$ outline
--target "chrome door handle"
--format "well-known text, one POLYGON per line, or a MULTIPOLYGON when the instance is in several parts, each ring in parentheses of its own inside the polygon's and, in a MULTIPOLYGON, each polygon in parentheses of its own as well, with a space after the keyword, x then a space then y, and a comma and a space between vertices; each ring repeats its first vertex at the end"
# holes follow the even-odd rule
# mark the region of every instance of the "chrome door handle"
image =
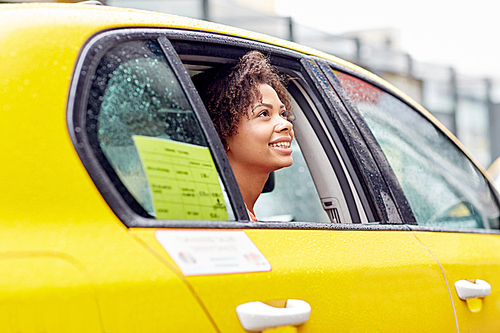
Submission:
POLYGON ((274 328, 282 326, 299 325, 305 322, 309 319, 311 311, 311 306, 306 302, 302 300, 288 299, 285 308, 277 308, 258 301, 256 302, 251 302, 242 304, 236 307, 237 315, 243 328, 248 331, 257 332, 267 329, 274 328))
POLYGON ((491 291, 491 287, 489 283, 483 280, 477 279, 473 282, 466 280, 459 280, 454 283, 457 294, 460 299, 465 301, 465 300, 473 298, 481 298, 490 295, 491 291))

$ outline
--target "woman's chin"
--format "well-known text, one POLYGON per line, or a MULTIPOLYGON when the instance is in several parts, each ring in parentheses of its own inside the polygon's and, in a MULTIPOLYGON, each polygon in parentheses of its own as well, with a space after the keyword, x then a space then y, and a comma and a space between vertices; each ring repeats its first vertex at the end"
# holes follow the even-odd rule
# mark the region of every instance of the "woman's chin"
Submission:
POLYGON ((286 160, 282 161, 273 171, 275 171, 283 168, 292 166, 293 162, 293 160, 291 156, 286 160))

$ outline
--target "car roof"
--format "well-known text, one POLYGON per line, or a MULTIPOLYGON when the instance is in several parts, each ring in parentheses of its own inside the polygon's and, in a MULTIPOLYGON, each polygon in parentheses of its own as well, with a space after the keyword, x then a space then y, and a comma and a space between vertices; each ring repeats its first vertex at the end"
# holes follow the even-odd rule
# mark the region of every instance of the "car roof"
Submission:
POLYGON ((68 38, 72 38, 72 31, 80 35, 85 34, 89 37, 97 32, 109 29, 129 27, 162 27, 211 32, 221 34, 253 40, 290 49, 304 54, 313 55, 339 64, 361 73, 380 83, 393 89, 395 88, 375 75, 349 62, 334 56, 309 47, 268 35, 206 21, 173 15, 149 11, 107 6, 95 6, 79 4, 57 3, 25 3, 21 4, 0 4, 0 23, 1 31, 6 32, 15 29, 27 29, 31 27, 57 28, 62 26, 66 27, 78 27, 78 31, 65 29, 64 33, 68 38))
MULTIPOLYGON (((129 27, 162 27, 210 32, 248 39, 282 47, 305 54, 311 55, 331 61, 355 71, 386 87, 400 96, 417 108, 423 111, 422 107, 408 96, 386 81, 374 74, 356 65, 337 57, 315 49, 268 35, 206 21, 156 12, 117 7, 62 3, 23 3, 21 4, 0 4, 0 28, 4 35, 10 31, 17 29, 29 29, 35 27, 53 30, 54 39, 60 38, 67 41, 71 39, 80 39, 85 35, 85 41, 93 35, 104 30, 129 27)), ((0 39, 0 47, 5 40, 0 39)))

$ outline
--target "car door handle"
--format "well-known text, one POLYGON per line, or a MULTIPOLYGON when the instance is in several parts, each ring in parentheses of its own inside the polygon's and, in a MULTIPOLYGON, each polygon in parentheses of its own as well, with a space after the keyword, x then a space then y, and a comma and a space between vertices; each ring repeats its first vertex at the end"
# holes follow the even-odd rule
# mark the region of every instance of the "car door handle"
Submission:
POLYGON ((473 282, 469 280, 459 280, 454 283, 457 294, 460 299, 465 301, 465 300, 473 298, 481 298, 490 295, 491 291, 491 287, 489 283, 483 280, 477 279, 473 282))
POLYGON ((311 311, 311 306, 306 302, 302 300, 292 299, 288 299, 285 308, 277 308, 258 301, 246 303, 239 305, 236 308, 237 315, 243 328, 248 331, 257 332, 272 328, 283 326, 299 325, 305 322, 309 319, 311 311))

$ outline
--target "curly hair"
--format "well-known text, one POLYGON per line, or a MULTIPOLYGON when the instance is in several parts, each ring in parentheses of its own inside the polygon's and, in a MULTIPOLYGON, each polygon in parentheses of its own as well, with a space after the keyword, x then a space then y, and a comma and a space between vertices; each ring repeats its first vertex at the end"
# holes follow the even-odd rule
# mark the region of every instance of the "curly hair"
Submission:
POLYGON ((287 111, 291 111, 290 97, 285 87, 285 78, 279 75, 276 69, 270 63, 268 58, 258 51, 250 51, 238 60, 237 65, 229 65, 219 66, 195 75, 192 79, 209 113, 225 149, 228 149, 226 138, 236 134, 238 123, 244 115, 248 116, 247 112, 253 103, 263 99, 258 89, 258 84, 267 84, 274 89, 287 111))

